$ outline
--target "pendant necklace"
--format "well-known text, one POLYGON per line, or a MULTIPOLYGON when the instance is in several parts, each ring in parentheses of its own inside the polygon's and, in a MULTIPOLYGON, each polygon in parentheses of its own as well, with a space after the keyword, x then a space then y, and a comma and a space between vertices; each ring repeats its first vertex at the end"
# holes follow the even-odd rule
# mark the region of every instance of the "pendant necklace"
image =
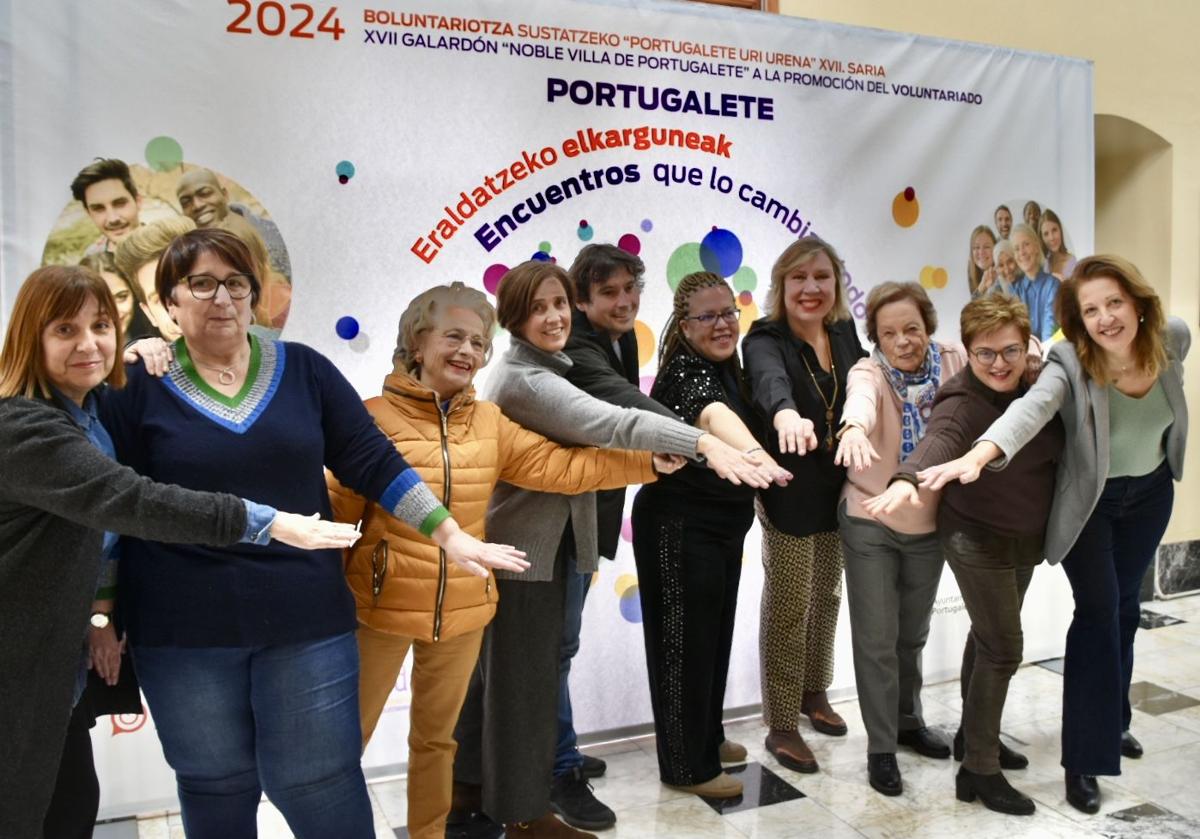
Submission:
POLYGON ((802 359, 820 399, 825 408, 826 430, 824 445, 827 451, 834 452, 834 408, 838 395, 838 385, 836 369, 831 342, 829 348, 830 370, 833 380, 833 386, 832 397, 827 400, 806 357, 801 353, 802 359))
POLYGON ((235 364, 227 367, 220 367, 208 364, 197 362, 201 366, 216 372, 219 383, 226 386, 232 385, 236 380, 236 376, 235 369, 240 362, 235 362, 235 364))

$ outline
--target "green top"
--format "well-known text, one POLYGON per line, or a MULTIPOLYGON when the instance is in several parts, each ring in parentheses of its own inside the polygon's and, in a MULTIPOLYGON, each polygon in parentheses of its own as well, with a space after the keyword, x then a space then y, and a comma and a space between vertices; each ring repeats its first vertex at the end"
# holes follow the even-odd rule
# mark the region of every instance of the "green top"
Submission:
POLYGON ((1152 473, 1165 459, 1165 442, 1166 432, 1173 422, 1173 414, 1160 381, 1156 381, 1150 390, 1140 398, 1127 396, 1114 387, 1109 387, 1109 436, 1110 460, 1108 477, 1135 477, 1152 473))

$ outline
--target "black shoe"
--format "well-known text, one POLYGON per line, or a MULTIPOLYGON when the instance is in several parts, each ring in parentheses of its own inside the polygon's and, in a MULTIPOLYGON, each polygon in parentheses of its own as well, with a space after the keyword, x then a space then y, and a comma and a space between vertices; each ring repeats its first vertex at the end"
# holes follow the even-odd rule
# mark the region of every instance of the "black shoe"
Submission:
POLYGON ((448 819, 445 829, 445 839, 501 839, 505 834, 504 826, 494 822, 482 813, 473 813, 464 819, 452 820, 448 819))
MULTIPOLYGON (((1011 749, 1001 741, 999 745, 999 764, 1002 770, 1020 770, 1028 767, 1028 758, 1024 755, 1011 749)), ((953 742, 953 756, 955 760, 960 762, 964 759, 965 751, 965 739, 963 731, 960 727, 955 735, 953 742)))
POLYGON ((889 796, 899 796, 902 792, 902 783, 900 771, 894 753, 869 753, 868 758, 868 775, 870 786, 882 794, 889 796))
POLYGON ((1127 758, 1136 759, 1141 758, 1145 752, 1140 742, 1128 731, 1122 732, 1120 751, 1122 756, 1127 758))
POLYGON ((923 726, 915 729, 900 731, 897 737, 897 744, 910 748, 922 756, 937 759, 948 759, 951 755, 951 749, 929 728, 923 726))
POLYGON ((582 776, 587 779, 602 777, 605 773, 607 768, 606 762, 599 758, 585 754, 581 754, 582 759, 581 772, 582 776))
POLYGON ((612 827, 616 821, 615 812, 595 798, 590 784, 577 767, 570 772, 554 778, 551 789, 550 802, 551 809, 567 823, 573 827, 584 830, 600 830, 612 827))
POLYGON ((961 767, 956 777, 956 798, 961 801, 972 802, 978 797, 988 809, 999 812, 1014 815, 1032 815, 1035 811, 1035 804, 1031 799, 1013 788, 1007 781, 1002 773, 983 775, 973 773, 961 767))
POLYGON ((1094 814, 1100 809, 1100 792, 1096 776, 1076 774, 1067 771, 1065 777, 1066 800, 1075 808, 1085 813, 1094 814))

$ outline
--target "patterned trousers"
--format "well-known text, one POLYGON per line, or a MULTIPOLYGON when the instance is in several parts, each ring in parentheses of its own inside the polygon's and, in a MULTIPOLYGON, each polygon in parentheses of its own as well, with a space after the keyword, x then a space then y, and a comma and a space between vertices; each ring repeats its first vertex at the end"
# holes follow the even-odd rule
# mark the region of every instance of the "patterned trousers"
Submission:
POLYGON ((837 532, 823 532, 804 537, 791 536, 776 529, 767 520, 761 508, 756 507, 763 534, 762 555, 764 570, 760 625, 760 666, 764 721, 771 729, 792 730, 798 727, 803 693, 825 691, 833 680, 833 650, 841 597, 843 561, 841 541, 837 532))

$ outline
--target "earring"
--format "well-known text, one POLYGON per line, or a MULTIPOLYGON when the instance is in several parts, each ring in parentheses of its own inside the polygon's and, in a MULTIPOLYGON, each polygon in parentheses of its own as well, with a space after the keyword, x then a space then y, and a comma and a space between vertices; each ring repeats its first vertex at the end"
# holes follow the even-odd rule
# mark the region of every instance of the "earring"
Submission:
POLYGON ((1145 317, 1143 316, 1145 315, 1141 315, 1140 317, 1139 315, 1139 323, 1144 322, 1145 317))

